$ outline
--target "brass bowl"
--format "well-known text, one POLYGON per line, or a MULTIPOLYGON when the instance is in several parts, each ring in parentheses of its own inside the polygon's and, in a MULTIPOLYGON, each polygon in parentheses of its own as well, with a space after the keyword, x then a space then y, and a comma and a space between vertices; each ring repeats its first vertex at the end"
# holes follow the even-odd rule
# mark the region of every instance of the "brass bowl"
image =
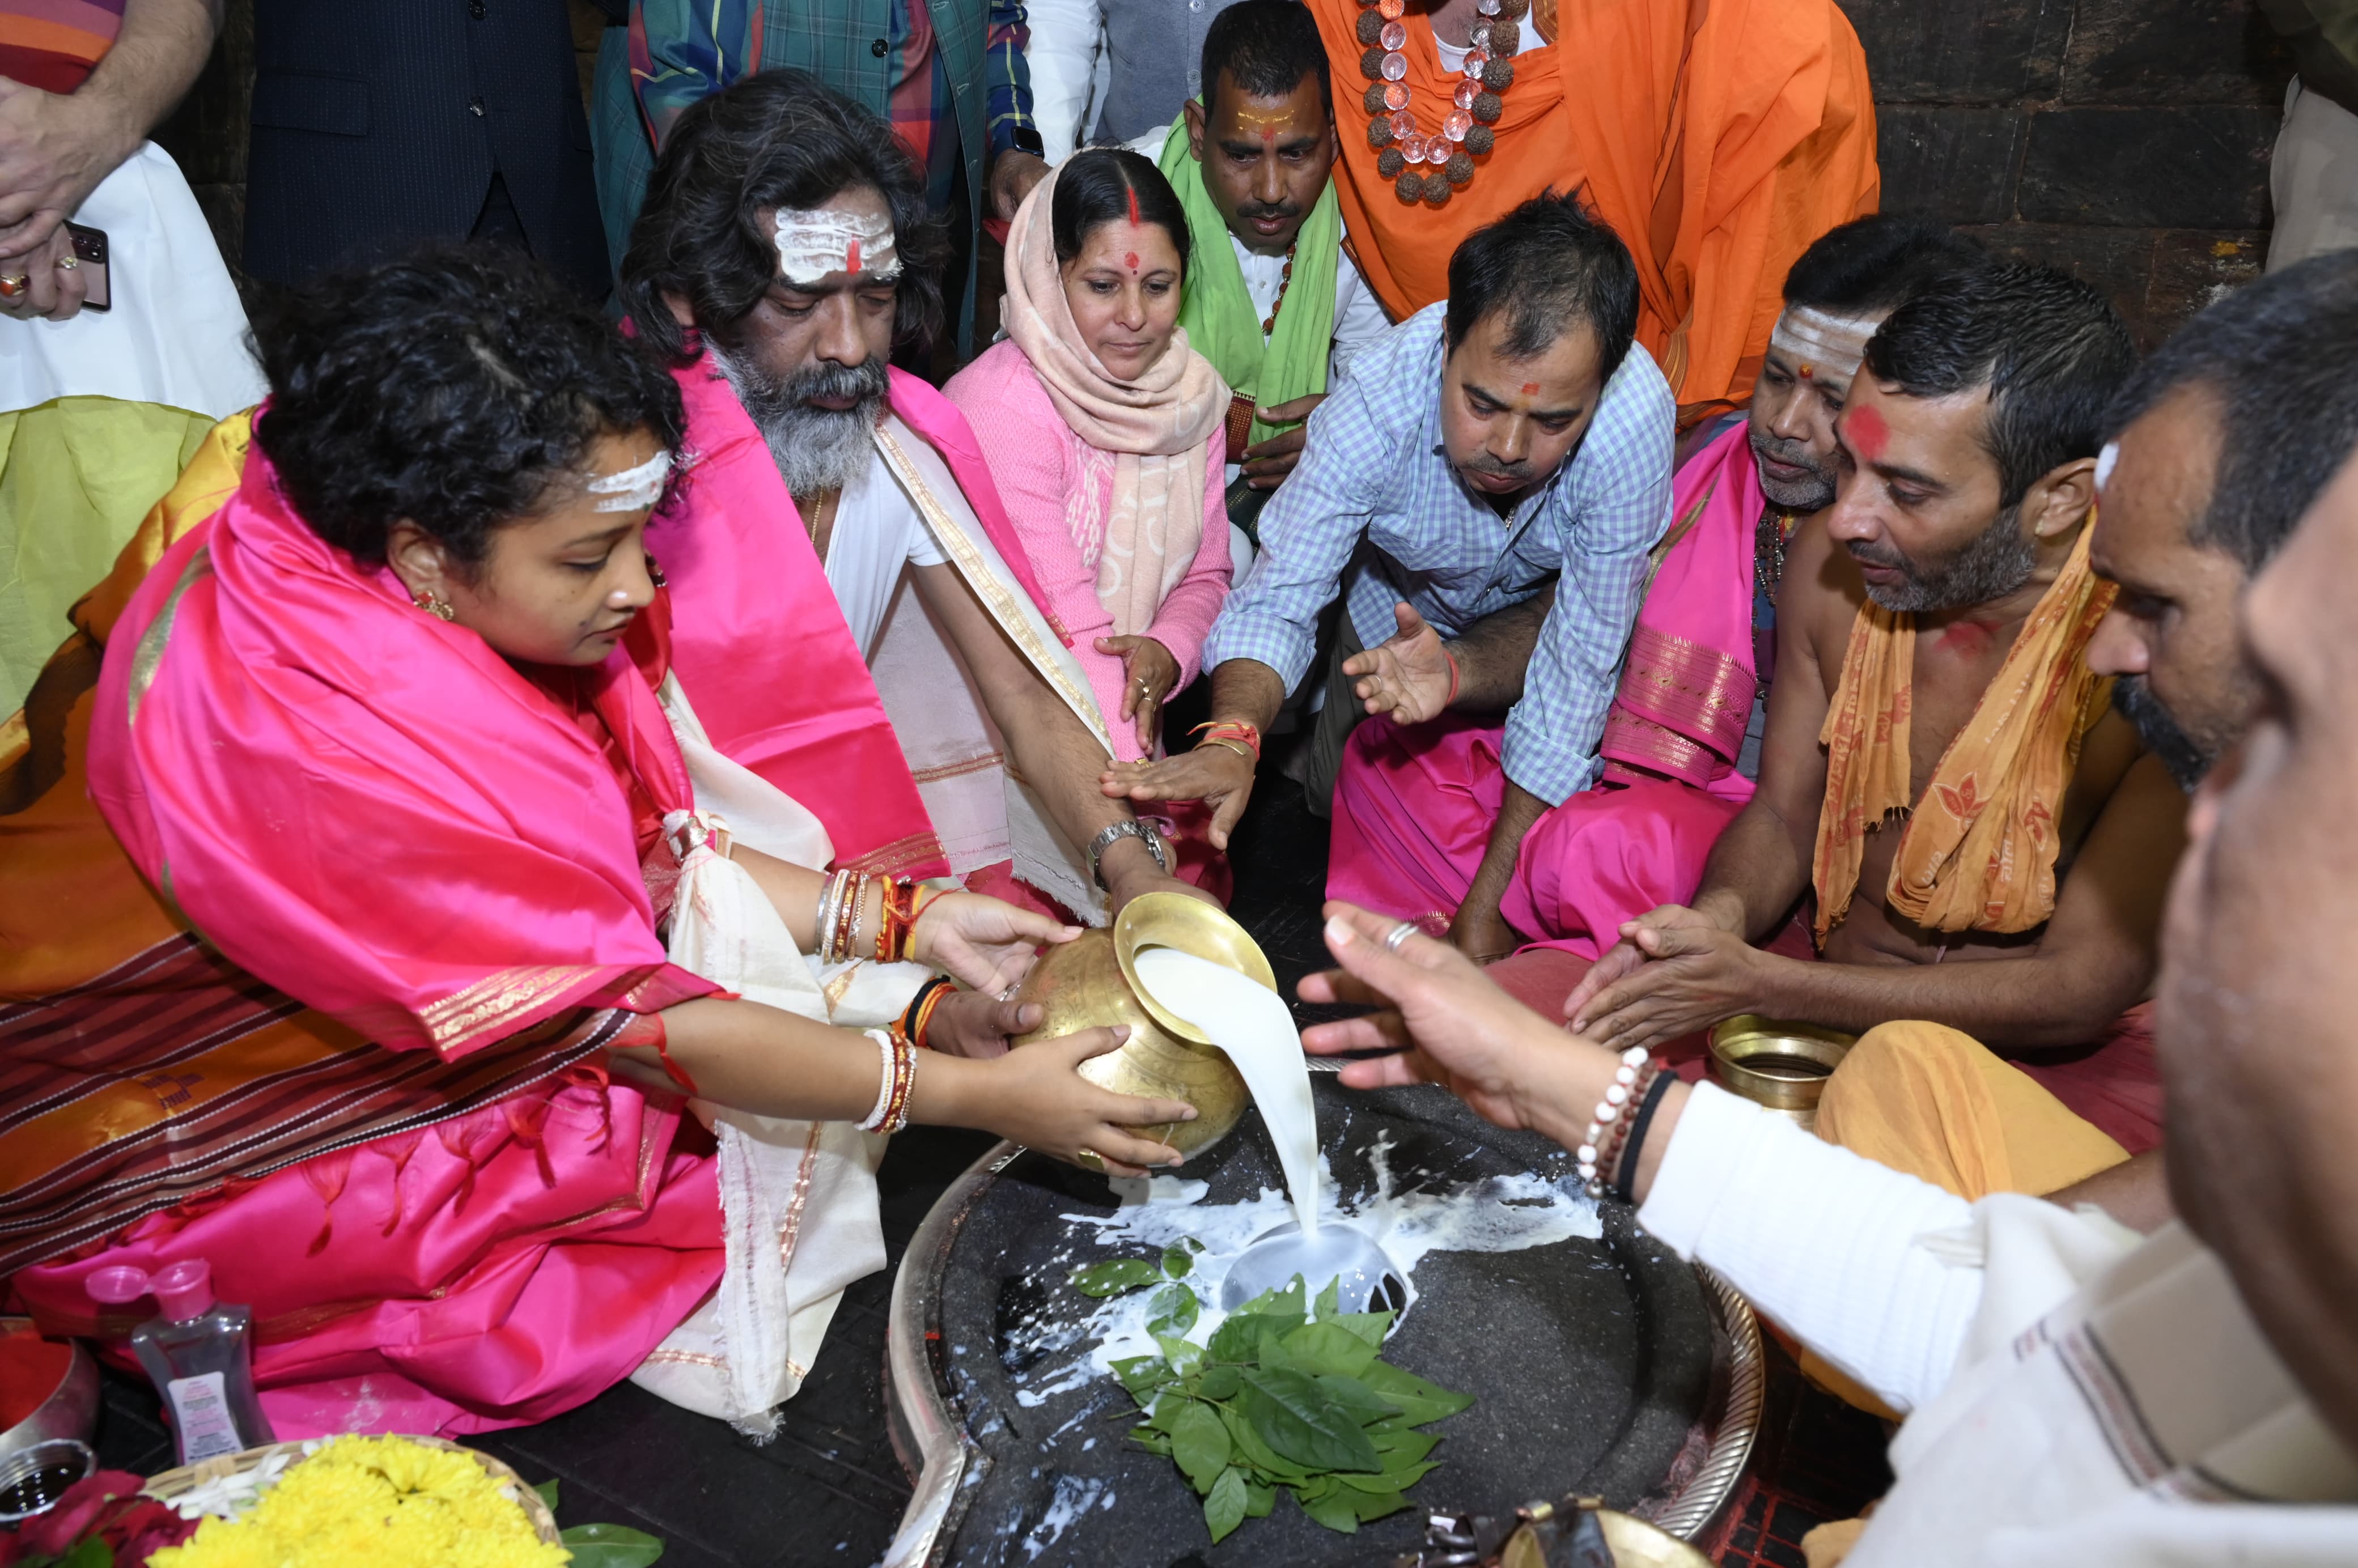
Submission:
POLYGON ((1145 996, 1136 982, 1134 957, 1140 947, 1163 945, 1236 969, 1275 992, 1275 979, 1265 957, 1239 925, 1210 903, 1182 893, 1155 892, 1131 901, 1109 929, 1090 930, 1075 941, 1048 948, 1028 975, 1015 1000, 1040 1003, 1046 1011, 1042 1026, 1015 1041, 1020 1046, 1101 1026, 1127 1024, 1132 1032, 1121 1048, 1082 1064, 1082 1076, 1115 1093, 1184 1100, 1199 1111, 1196 1120, 1137 1130, 1191 1155, 1209 1147, 1233 1129, 1250 1103, 1249 1092, 1226 1055, 1196 1029, 1145 996))
POLYGON ((1814 1127, 1817 1107, 1826 1081, 1855 1042, 1856 1036, 1811 1024, 1770 1020, 1748 1013, 1726 1020, 1714 1027, 1709 1039, 1712 1076, 1731 1092, 1789 1117, 1806 1128, 1814 1127))

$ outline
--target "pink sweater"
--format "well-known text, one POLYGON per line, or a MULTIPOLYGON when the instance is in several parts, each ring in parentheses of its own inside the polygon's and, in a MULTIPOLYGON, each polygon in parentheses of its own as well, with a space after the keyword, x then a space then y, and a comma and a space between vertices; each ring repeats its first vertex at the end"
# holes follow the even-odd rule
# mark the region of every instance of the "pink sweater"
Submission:
MULTIPOLYGON (((1024 353, 1011 341, 1001 340, 950 380, 944 391, 970 424, 1010 517, 1025 548, 1046 601, 1040 608, 1061 621, 1075 639, 1072 651, 1089 679, 1119 759, 1141 756, 1134 721, 1120 719, 1127 674, 1121 658, 1096 651, 1095 641, 1111 633, 1111 616, 1097 597, 1095 563, 1085 563, 1065 523, 1065 496, 1083 482, 1099 486, 1101 504, 1110 496, 1111 472, 1063 421, 1024 353)), ((1228 590, 1232 562, 1225 500, 1225 432, 1215 429, 1207 454, 1203 539, 1192 565, 1163 601, 1149 632, 1179 662, 1181 688, 1198 674, 1201 647, 1228 590)))

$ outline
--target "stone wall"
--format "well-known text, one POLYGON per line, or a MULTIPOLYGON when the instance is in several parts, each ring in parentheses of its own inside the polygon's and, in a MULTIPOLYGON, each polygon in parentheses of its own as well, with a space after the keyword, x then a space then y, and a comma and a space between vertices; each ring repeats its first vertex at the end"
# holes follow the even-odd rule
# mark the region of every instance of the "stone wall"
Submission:
POLYGON ((1866 47, 1877 104, 1885 209, 1921 211, 1963 226, 2003 253, 2061 266, 2105 288, 2147 347, 2225 289, 2255 276, 2265 258, 2268 222, 2267 165, 2291 63, 2249 0, 1839 0, 1866 47))
MULTIPOLYGON (((1968 228, 2004 253, 2062 266, 2104 287, 2149 345, 2223 289, 2255 276, 2266 254, 2267 160, 2291 64, 2249 0, 1840 0, 1866 47, 1877 101, 1886 208, 1926 211, 1968 228)), ((228 0, 222 35, 203 79, 158 138, 182 164, 233 265, 241 250, 246 126, 253 68, 252 0, 228 0)), ((574 20, 585 92, 602 18, 589 0, 566 0, 574 20)))

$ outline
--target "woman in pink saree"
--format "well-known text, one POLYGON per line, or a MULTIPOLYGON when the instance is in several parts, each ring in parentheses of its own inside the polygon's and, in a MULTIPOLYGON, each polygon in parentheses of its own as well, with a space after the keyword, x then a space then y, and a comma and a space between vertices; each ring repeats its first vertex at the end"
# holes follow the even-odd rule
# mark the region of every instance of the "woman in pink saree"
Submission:
MULTIPOLYGON (((1199 674, 1201 647, 1227 594, 1233 568, 1223 480, 1228 387, 1177 324, 1191 237, 1183 207, 1153 164, 1129 150, 1098 148, 1079 153, 1033 190, 1014 221, 1007 243, 1005 317, 1009 335, 953 377, 944 390, 979 437, 992 480, 1034 571, 1042 611, 1070 631, 1119 762, 1161 755, 1163 705, 1199 674)), ((1207 838, 1208 813, 1188 802, 1170 814, 1180 824, 1178 875, 1224 896, 1230 879, 1207 838)))
POLYGON ((1109 1030, 1007 1054, 999 991, 1064 927, 988 899, 845 882, 729 841, 688 760, 709 751, 669 672, 665 604, 644 536, 678 480, 682 409, 672 379, 529 265, 458 251, 332 279, 288 304, 264 341, 272 386, 234 494, 162 554, 109 635, 90 730, 89 790, 132 864, 272 1023, 231 1043, 185 1028, 123 973, 78 989, 115 1011, 89 1033, 26 1029, 3 1039, 9 1111, 0 1119, 0 1238, 13 1262, 7 1292, 51 1330, 118 1337, 152 1307, 98 1315, 82 1286, 97 1267, 207 1259, 221 1298, 254 1307, 257 1380, 279 1438, 344 1429, 476 1433, 555 1415, 630 1375, 734 1272, 738 1215, 718 1185, 733 1116, 795 1118, 888 1132, 909 1120, 979 1127, 1121 1173, 1177 1159, 1130 1129, 1188 1115, 1185 1106, 1108 1095, 1071 1069, 1118 1039, 1109 1030), (788 953, 878 953, 827 972, 849 989, 902 957, 984 988, 865 1034, 716 984, 678 939, 730 898, 753 900, 788 953), (114 1083, 151 1090, 167 1114, 136 1148, 102 1126, 114 1083))

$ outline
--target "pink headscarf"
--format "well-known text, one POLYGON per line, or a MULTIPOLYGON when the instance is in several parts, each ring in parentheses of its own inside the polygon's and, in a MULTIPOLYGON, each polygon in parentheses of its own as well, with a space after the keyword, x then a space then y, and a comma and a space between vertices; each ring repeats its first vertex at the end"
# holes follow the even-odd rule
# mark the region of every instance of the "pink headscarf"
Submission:
POLYGON ((1190 348, 1184 329, 1175 329, 1171 345, 1137 383, 1113 378, 1083 341, 1065 294, 1050 228, 1055 173, 1034 187, 1013 220, 1006 248, 1004 320, 1009 337, 1023 351, 1058 412, 1085 444, 1114 460, 1109 505, 1100 513, 1097 482, 1076 485, 1067 502, 1066 524, 1084 562, 1098 568, 1097 592, 1117 635, 1142 633, 1152 626, 1164 599, 1185 575, 1201 546, 1208 440, 1226 415, 1230 392, 1208 361, 1190 348))
MULTIPOLYGON (((93 799, 141 873, 235 965, 386 1046, 461 1054, 572 1008, 617 1006, 647 1012, 717 988, 668 962, 642 877, 632 803, 596 739, 473 633, 415 609, 387 568, 360 568, 297 517, 258 447, 248 455, 241 488, 221 512, 169 548, 134 596, 109 643, 92 728, 89 780, 93 799)), ((621 649, 579 678, 626 763, 662 812, 691 804, 685 766, 646 677, 621 649)))

